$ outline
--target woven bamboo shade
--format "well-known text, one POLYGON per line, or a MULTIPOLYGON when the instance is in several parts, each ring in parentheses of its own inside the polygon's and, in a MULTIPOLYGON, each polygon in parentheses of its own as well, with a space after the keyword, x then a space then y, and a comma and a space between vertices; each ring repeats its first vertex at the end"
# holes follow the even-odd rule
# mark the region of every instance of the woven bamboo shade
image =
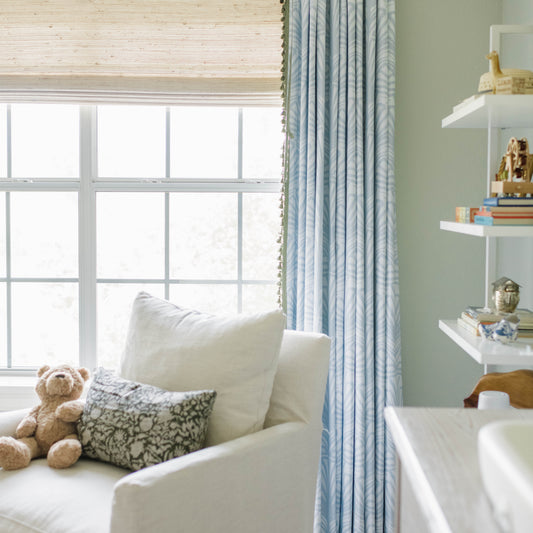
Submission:
POLYGON ((217 100, 231 101, 279 99, 281 60, 281 5, 279 0, 0 0, 0 101, 38 101, 55 100, 83 102, 128 101, 154 102, 195 101, 200 94, 202 101, 217 100))

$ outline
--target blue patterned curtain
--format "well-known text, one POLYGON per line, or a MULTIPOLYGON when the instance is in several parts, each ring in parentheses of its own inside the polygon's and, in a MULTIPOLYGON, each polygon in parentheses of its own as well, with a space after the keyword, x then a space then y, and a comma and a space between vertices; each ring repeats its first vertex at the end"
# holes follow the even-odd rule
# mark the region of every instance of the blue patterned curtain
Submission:
POLYGON ((384 424, 383 407, 401 403, 401 381, 398 270, 395 220, 394 157, 395 0, 285 0, 284 83, 287 141, 285 160, 285 227, 283 262, 284 294, 289 328, 322 331, 333 338, 326 404, 323 417, 324 427, 315 523, 316 532, 393 532, 395 483, 393 447, 384 424))

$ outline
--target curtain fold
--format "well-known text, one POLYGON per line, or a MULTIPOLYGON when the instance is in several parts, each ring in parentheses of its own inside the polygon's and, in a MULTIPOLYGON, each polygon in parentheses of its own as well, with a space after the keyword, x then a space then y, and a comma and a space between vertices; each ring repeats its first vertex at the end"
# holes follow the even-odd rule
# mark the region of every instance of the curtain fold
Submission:
POLYGON ((329 379, 323 418, 324 427, 315 522, 316 532, 356 532, 393 531, 395 486, 393 446, 384 425, 383 407, 401 404, 401 382, 398 269, 395 218, 394 153, 395 0, 289 0, 285 8, 285 91, 287 142, 286 148, 284 268, 285 298, 289 328, 324 332, 332 337, 329 379))

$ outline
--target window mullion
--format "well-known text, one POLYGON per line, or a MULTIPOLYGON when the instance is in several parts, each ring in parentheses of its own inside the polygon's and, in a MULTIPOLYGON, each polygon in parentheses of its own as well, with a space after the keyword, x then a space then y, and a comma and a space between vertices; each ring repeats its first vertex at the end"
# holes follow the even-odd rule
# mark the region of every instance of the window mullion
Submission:
MULTIPOLYGON (((5 231, 6 259, 6 343, 7 359, 6 364, 7 368, 12 368, 12 294, 11 271, 11 201, 11 195, 8 190, 5 194, 5 222, 6 226, 5 231)), ((7 125, 6 137, 7 141, 7 178, 12 179, 12 139, 11 116, 11 106, 7 105, 7 115, 6 119, 7 125)))
MULTIPOLYGON (((169 281, 170 273, 170 259, 169 255, 170 241, 170 195, 168 191, 165 194, 165 227, 164 244, 165 248, 164 252, 165 262, 165 280, 164 289, 165 299, 170 300, 170 285, 169 281)), ((170 179, 170 136, 171 126, 170 122, 171 118, 170 108, 166 107, 165 124, 165 177, 170 179)))
MULTIPOLYGON (((206 180, 194 179, 188 180, 172 179, 136 179, 121 178, 117 179, 99 179, 94 184, 96 192, 199 192, 226 193, 243 192, 258 193, 262 192, 271 193, 279 193, 281 190, 281 185, 279 180, 226 180, 220 179, 206 180)), ((0 181, 0 191, 3 185, 0 181)))
POLYGON ((94 179, 97 174, 97 116, 96 107, 86 106, 80 106, 80 178, 78 223, 79 227, 79 284, 80 306, 79 334, 80 350, 80 364, 91 369, 97 366, 96 354, 97 350, 97 316, 96 257, 96 195, 94 185, 94 179))
MULTIPOLYGON (((237 259, 238 263, 237 267, 238 287, 238 300, 237 298, 238 313, 242 313, 243 302, 243 287, 242 283, 243 277, 243 193, 238 191, 238 212, 237 216, 238 222, 238 234, 237 259)), ((241 107, 238 112, 238 179, 243 180, 243 111, 241 107)))

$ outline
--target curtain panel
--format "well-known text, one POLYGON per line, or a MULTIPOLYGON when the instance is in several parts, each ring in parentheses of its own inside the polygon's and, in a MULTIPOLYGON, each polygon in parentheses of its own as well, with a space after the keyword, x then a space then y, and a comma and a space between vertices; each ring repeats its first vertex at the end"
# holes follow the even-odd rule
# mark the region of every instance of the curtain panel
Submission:
POLYGON ((401 382, 398 267, 395 216, 394 158, 395 0, 287 0, 284 9, 284 88, 286 131, 283 266, 284 299, 290 329, 321 331, 332 337, 329 379, 323 418, 324 427, 315 519, 315 532, 392 532, 394 524, 395 467, 394 450, 384 424, 383 407, 401 404, 401 382))

